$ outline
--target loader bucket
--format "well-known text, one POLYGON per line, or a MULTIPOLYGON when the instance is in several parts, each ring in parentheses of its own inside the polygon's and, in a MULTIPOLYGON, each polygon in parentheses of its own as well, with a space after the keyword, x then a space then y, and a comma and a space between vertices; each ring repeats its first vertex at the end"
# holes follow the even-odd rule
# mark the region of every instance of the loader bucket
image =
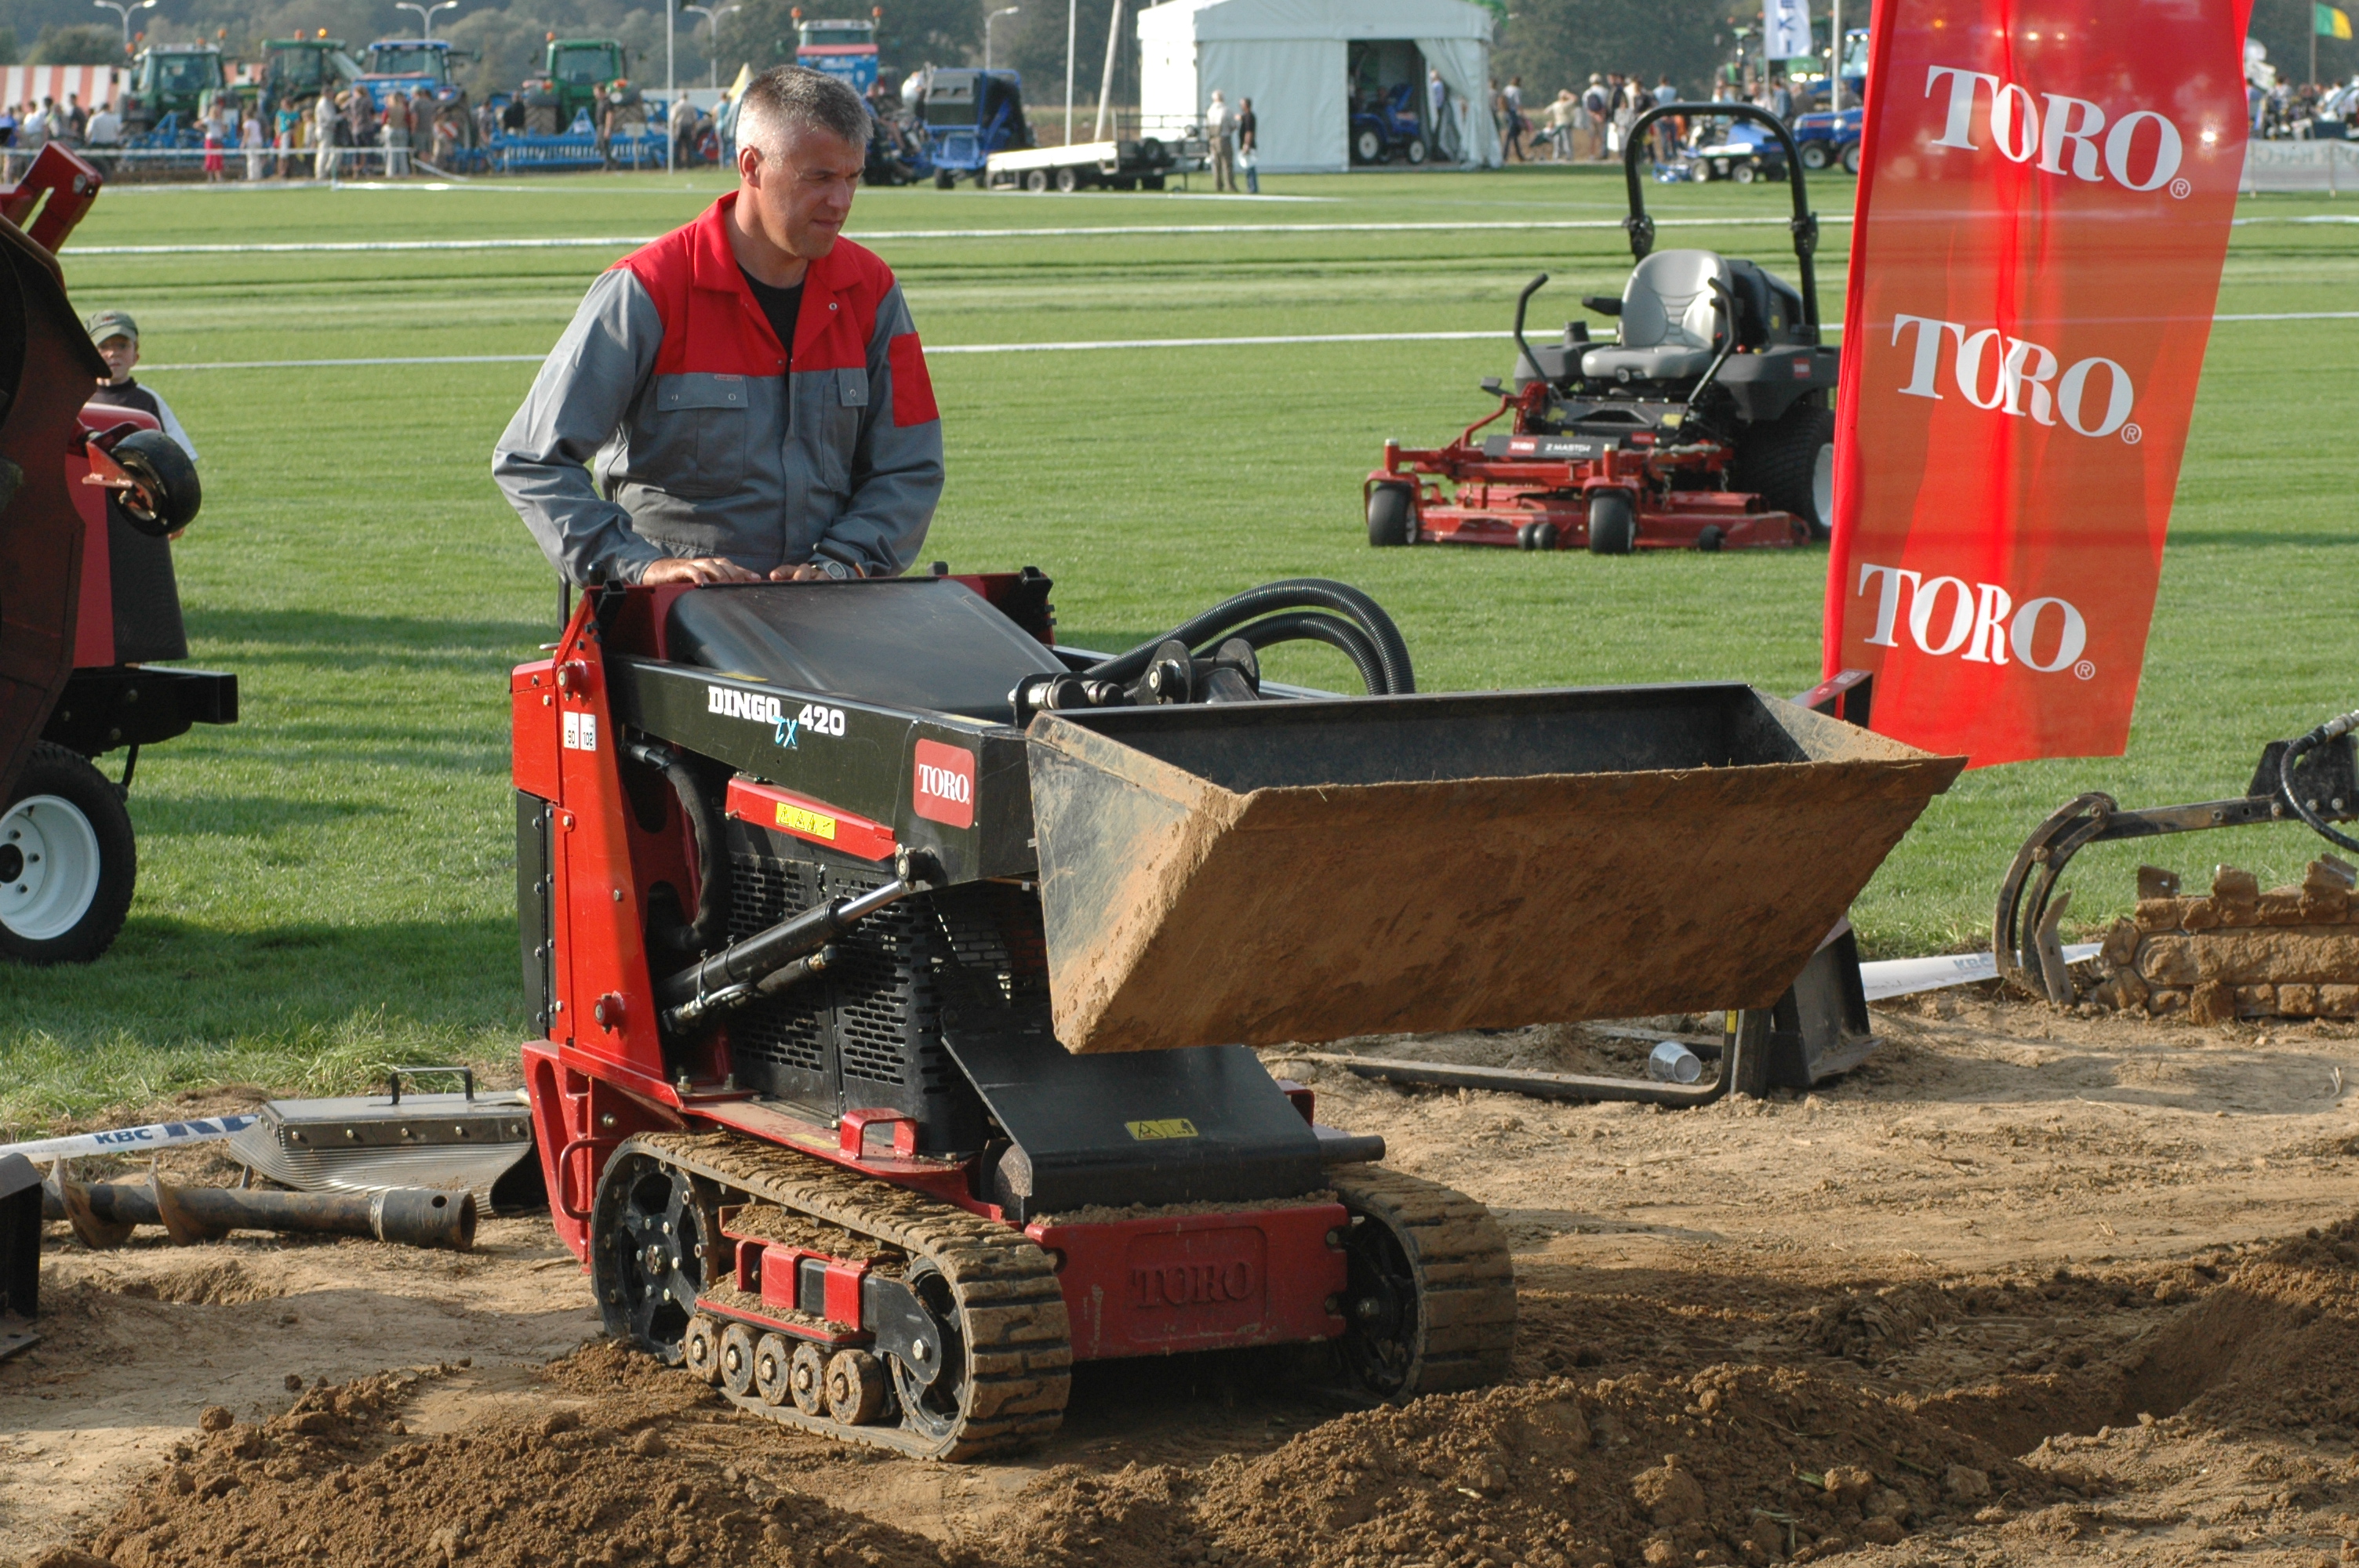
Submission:
POLYGON ((1908 827, 1963 766, 1734 684, 1043 712, 1027 732, 1056 1035, 1078 1054, 1299 1042, 1774 1004, 1908 827))
POLYGON ((78 414, 104 367, 66 297, 53 258, 5 218, 0 218, 0 798, 5 794, 39 735, 73 666, 83 526, 67 470, 68 453, 78 450, 78 414))

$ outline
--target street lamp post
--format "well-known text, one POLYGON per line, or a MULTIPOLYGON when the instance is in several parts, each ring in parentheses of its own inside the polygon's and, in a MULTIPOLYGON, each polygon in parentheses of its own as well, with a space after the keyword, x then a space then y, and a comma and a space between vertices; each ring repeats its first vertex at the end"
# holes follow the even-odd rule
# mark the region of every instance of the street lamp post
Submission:
POLYGON ((120 0, 94 0, 95 7, 115 10, 121 20, 124 44, 127 53, 132 40, 128 18, 133 12, 154 8, 160 0, 131 0, 131 4, 120 0))
POLYGON ((992 70, 993 53, 993 27, 1001 17, 1020 14, 1020 6, 1011 5, 990 12, 985 21, 985 49, 984 70, 992 70))
POLYGON ((456 9, 460 0, 435 0, 430 4, 421 4, 415 0, 396 0, 396 7, 419 14, 421 20, 421 38, 431 40, 432 17, 442 9, 456 9))
POLYGON ((680 9, 699 14, 705 18, 708 31, 709 89, 717 88, 717 30, 719 20, 723 16, 744 7, 739 4, 728 4, 716 6, 684 3, 680 9))

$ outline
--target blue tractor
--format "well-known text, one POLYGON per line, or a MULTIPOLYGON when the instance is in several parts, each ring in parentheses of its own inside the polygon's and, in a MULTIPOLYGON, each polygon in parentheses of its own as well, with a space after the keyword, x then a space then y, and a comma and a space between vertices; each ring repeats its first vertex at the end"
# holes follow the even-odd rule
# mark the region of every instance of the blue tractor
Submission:
POLYGON ((1367 97, 1355 107, 1351 117, 1351 150, 1353 161, 1363 164, 1385 163, 1401 155, 1413 166, 1426 162, 1430 148, 1417 106, 1416 84, 1405 81, 1367 97))
POLYGON ((1838 112, 1817 112, 1798 115, 1791 127, 1803 168, 1815 173, 1838 165, 1847 173, 1857 175, 1860 167, 1863 111, 1857 107, 1838 112))
POLYGON ((1032 147, 1034 139, 1024 114, 1019 74, 1014 71, 961 68, 932 70, 928 75, 922 106, 924 151, 937 188, 949 189, 962 175, 980 183, 991 154, 1032 147))

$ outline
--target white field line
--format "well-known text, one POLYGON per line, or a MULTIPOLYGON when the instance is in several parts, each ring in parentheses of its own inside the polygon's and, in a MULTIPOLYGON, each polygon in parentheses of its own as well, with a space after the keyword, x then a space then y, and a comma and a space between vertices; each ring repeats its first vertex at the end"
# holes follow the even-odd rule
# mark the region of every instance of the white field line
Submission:
MULTIPOLYGON (((874 231, 850 235, 861 243, 1111 236, 1145 236, 1563 231, 1620 229, 1619 220, 1536 220, 1433 222, 1171 224, 874 231)), ((65 254, 74 257, 225 254, 268 254, 633 248, 652 243, 659 235, 353 242, 310 242, 136 245, 69 245, 65 254)), ((1783 225, 1787 219, 1735 218, 1732 219, 1658 219, 1658 228, 1783 225)), ((1829 215, 1821 223, 1850 222, 1849 215, 1829 215)))
MULTIPOLYGON (((1422 332, 1312 334, 930 345, 925 350, 929 358, 947 355, 1364 343, 1507 340, 1510 334, 1493 330, 1422 332)), ((414 365, 540 363, 544 354, 498 354, 209 362, 146 366, 151 373, 194 371, 332 368, 414 365)), ((2318 312, 2223 314, 2213 319, 2220 322, 2359 319, 2359 310, 2318 312)), ((1828 322, 1824 330, 1841 331, 1842 322, 1828 322)))

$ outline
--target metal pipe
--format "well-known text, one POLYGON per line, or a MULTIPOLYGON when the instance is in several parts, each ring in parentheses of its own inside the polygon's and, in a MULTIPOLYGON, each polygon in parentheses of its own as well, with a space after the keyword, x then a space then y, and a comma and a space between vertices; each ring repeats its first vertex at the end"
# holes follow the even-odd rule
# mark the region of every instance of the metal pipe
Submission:
MULTIPOLYGON (((473 1194, 408 1187, 358 1194, 321 1194, 208 1187, 158 1189, 144 1184, 94 1184, 77 1188, 96 1218, 109 1226, 167 1225, 166 1205, 179 1211, 172 1217, 216 1236, 234 1230, 343 1234, 425 1248, 471 1250, 478 1217, 473 1194)), ((61 1182, 44 1184, 43 1218, 60 1221, 71 1217, 61 1182)))
POLYGON ((897 879, 867 892, 832 903, 818 905, 733 944, 715 956, 668 978, 658 986, 658 998, 673 1027, 693 1023, 711 1011, 735 1007, 755 1000, 756 982, 819 951, 856 922, 919 889, 916 882, 897 879))

